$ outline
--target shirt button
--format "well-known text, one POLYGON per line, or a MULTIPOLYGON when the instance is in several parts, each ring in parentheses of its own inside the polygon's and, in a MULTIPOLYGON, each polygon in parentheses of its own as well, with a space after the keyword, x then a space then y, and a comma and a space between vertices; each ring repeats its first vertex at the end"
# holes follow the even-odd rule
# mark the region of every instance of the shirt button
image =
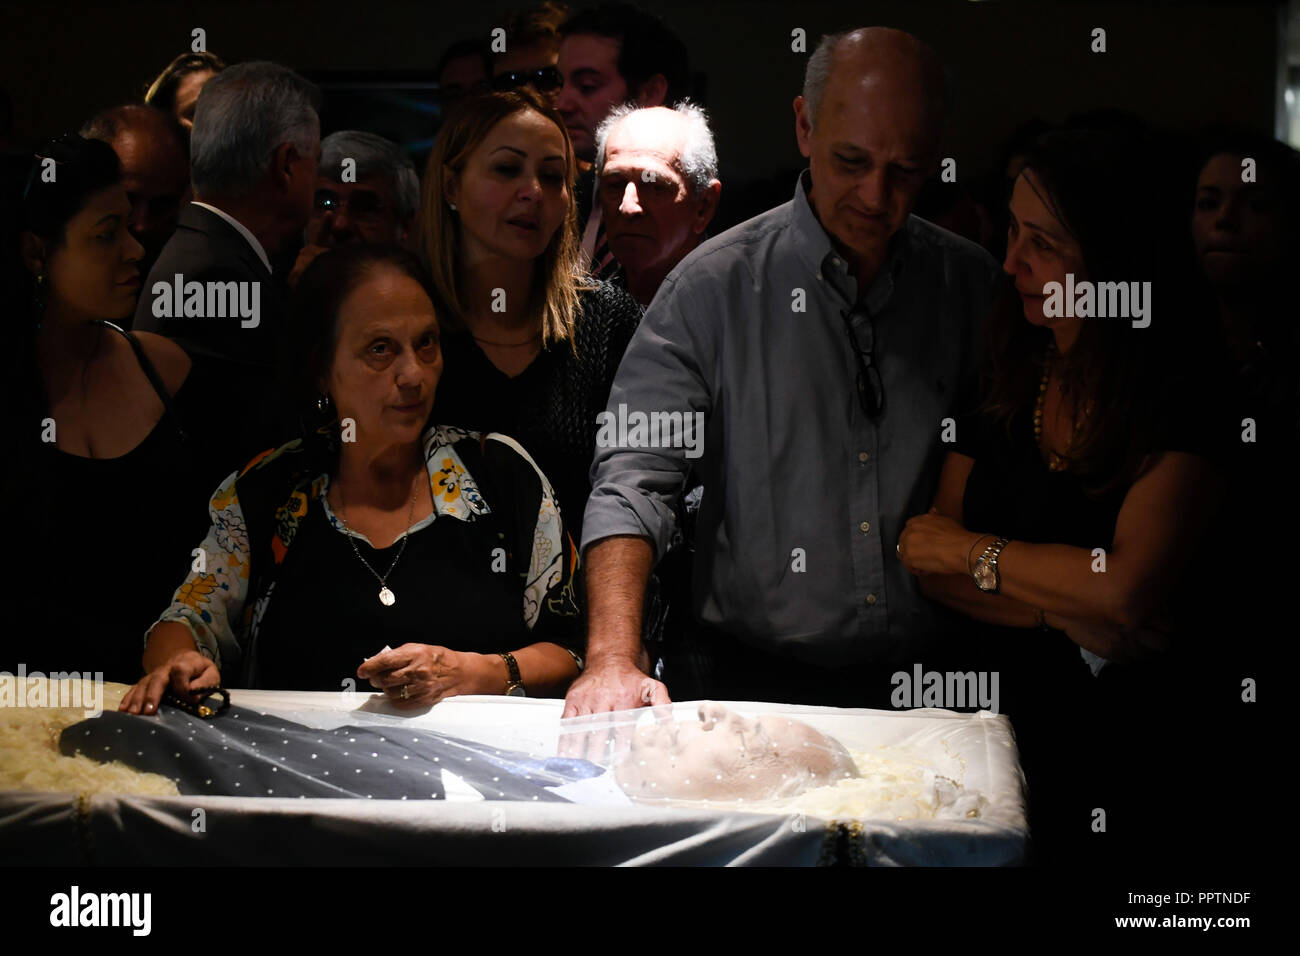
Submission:
POLYGON ((870 532, 870 522, 864 521, 860 523, 860 531, 865 534, 870 532))
POLYGON ((864 451, 859 453, 858 458, 860 462, 866 464, 869 460, 869 454, 864 451))
POLYGON ((872 593, 868 594, 865 600, 868 605, 874 605, 877 603, 877 599, 876 594, 872 593))

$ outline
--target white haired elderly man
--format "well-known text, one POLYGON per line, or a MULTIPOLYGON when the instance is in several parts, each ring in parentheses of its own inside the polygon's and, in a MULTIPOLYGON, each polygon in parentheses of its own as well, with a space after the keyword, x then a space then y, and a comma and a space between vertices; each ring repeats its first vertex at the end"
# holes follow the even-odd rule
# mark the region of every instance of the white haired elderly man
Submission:
POLYGON ((191 177, 194 201, 180 212, 176 229, 149 274, 138 303, 134 327, 172 337, 190 353, 219 363, 234 387, 251 388, 269 383, 288 292, 272 273, 272 260, 299 237, 311 214, 320 147, 319 94, 313 85, 284 66, 258 61, 232 66, 207 81, 198 98, 191 137, 191 177))
POLYGON ((642 306, 648 305, 667 274, 701 242, 718 206, 721 189, 714 138, 704 109, 684 101, 674 108, 625 105, 614 109, 597 129, 596 197, 601 207, 609 246, 621 268, 621 277, 631 294, 642 306))
POLYGON ((328 249, 351 242, 407 244, 414 232, 414 223, 419 204, 420 184, 413 162, 396 144, 383 137, 364 131, 344 130, 330 134, 322 141, 312 214, 305 231, 305 242, 287 282, 293 287, 311 261, 328 249))

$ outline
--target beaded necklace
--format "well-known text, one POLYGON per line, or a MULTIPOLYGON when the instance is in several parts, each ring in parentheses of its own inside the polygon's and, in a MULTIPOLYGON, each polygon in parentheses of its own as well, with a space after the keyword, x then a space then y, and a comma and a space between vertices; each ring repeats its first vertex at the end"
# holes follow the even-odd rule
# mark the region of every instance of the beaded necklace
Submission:
MULTIPOLYGON (((1068 470, 1070 465, 1069 450, 1084 428, 1092 403, 1085 404, 1071 432, 1067 437, 1064 451, 1060 454, 1043 446, 1043 418, 1046 394, 1052 368, 1059 354, 1053 342, 1049 347, 1043 361, 1043 371, 1037 396, 1033 418, 1033 428, 1035 443, 1041 451, 1046 451, 1049 470, 1055 472, 1068 470)), ((1058 389, 1064 391, 1064 383, 1058 383, 1058 389)))

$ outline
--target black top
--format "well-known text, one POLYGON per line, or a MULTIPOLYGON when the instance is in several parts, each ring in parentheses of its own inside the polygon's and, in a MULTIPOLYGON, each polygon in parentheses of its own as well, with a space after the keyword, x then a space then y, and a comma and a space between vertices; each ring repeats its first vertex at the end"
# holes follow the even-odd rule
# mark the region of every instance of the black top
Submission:
POLYGON ((1289 603, 1295 584, 1294 542, 1300 538, 1300 512, 1295 503, 1295 455, 1300 443, 1300 383, 1292 363, 1288 374, 1284 356, 1274 357, 1274 368, 1263 368, 1267 357, 1255 357, 1256 365, 1243 367, 1229 361, 1226 346, 1224 364, 1206 384, 1217 392, 1226 392, 1230 412, 1222 426, 1230 446, 1225 501, 1212 522, 1203 551, 1216 557, 1212 576, 1213 599, 1198 602, 1197 617, 1223 673, 1237 677, 1257 673, 1264 653, 1278 647, 1276 639, 1277 622, 1290 616, 1289 603))
MULTIPOLYGON (((1011 423, 1009 436, 1005 424, 971 412, 958 419, 953 450, 976 460, 966 484, 963 502, 964 525, 970 530, 992 533, 1011 539, 1037 543, 1058 543, 1078 547, 1111 549, 1118 515, 1129 486, 1123 485, 1099 497, 1089 497, 1083 481, 1071 471, 1052 472, 1047 466, 1034 439, 1031 408, 1025 408, 1011 423)), ((1225 452, 1225 430, 1217 425, 1225 416, 1209 407, 1195 389, 1185 385, 1170 388, 1160 405, 1151 451, 1179 451, 1195 454, 1219 465, 1225 452)))
POLYGON ((576 332, 576 356, 568 343, 555 343, 543 350, 524 371, 512 379, 495 367, 467 332, 446 333, 443 338, 444 368, 430 421, 505 433, 520 441, 553 485, 567 531, 580 542, 582 517, 590 490, 589 474, 594 455, 599 413, 605 411, 615 373, 641 316, 641 308, 629 294, 608 282, 600 282, 595 290, 581 292, 576 332))
MULTIPOLYGON (((353 551, 347 535, 332 526, 322 507, 310 508, 275 584, 274 597, 268 604, 257 646, 257 682, 260 687, 334 692, 357 684, 356 671, 363 660, 380 652, 385 644, 394 648, 408 642, 449 647, 460 652, 495 653, 513 650, 534 642, 523 622, 518 576, 494 572, 492 550, 505 542, 497 522, 484 519, 472 522, 440 518, 410 534, 400 559, 393 565, 400 543, 378 551, 359 538, 352 538, 361 556, 381 577, 389 572, 385 582, 397 599, 391 607, 379 602, 380 583, 353 551)), ((372 690, 363 680, 358 690, 372 690)))
POLYGON ((576 558, 539 473, 506 438, 472 435, 456 429, 436 428, 424 438, 435 511, 408 535, 404 552, 394 565, 401 542, 377 552, 362 537, 349 537, 327 506, 328 482, 317 442, 293 442, 259 460, 233 481, 234 494, 222 495, 225 510, 216 513, 211 553, 220 549, 223 536, 231 543, 215 577, 218 583, 198 605, 172 604, 183 619, 219 627, 218 641, 232 629, 239 648, 222 647, 221 669, 229 684, 308 690, 345 690, 363 659, 406 642, 442 646, 458 652, 500 653, 547 640, 578 650, 583 643, 573 594, 576 558), (380 582, 358 557, 357 551, 397 597, 391 606, 379 602, 380 582), (246 588, 224 569, 248 561, 246 588), (238 506, 242 529, 228 524, 238 506))
POLYGON ((51 443, 40 443, 22 454, 23 462, 7 471, 5 496, 15 545, 21 549, 23 559, 10 562, 7 584, 10 620, 23 624, 5 628, 0 645, 0 670, 11 671, 22 662, 30 672, 77 671, 89 676, 102 670, 105 680, 132 683, 140 677, 144 635, 189 572, 192 550, 202 542, 209 522, 206 504, 214 488, 240 464, 248 449, 228 440, 227 428, 218 428, 224 384, 209 366, 197 360, 175 395, 168 397, 148 359, 137 350, 137 359, 169 409, 136 448, 117 458, 93 459, 64 452, 51 443))
POLYGON ((1082 480, 1071 471, 1049 471, 1034 440, 1030 412, 1023 412, 1012 422, 1010 438, 1002 425, 971 415, 957 420, 955 451, 975 460, 966 483, 963 501, 963 524, 971 531, 994 533, 1010 539, 1038 543, 1059 543, 1078 547, 1110 549, 1118 515, 1126 489, 1119 489, 1096 499, 1087 496, 1082 480))
MULTIPOLYGON (((1054 543, 1089 549, 1112 549, 1119 512, 1131 485, 1123 485, 1097 497, 1089 496, 1081 479, 1070 471, 1050 471, 1036 443, 1032 425, 1032 408, 1025 408, 1012 421, 1009 435, 1005 425, 972 411, 957 419, 955 452, 975 459, 963 495, 963 523, 968 530, 1033 543, 1054 543)), ((1083 692, 1077 680, 1088 676, 1077 646, 1060 632, 1042 633, 1032 629, 1000 627, 969 621, 960 639, 968 655, 978 652, 980 669, 1002 669, 1003 695, 1009 702, 1002 709, 1015 717, 1015 703, 1028 697, 1053 706, 1070 706, 1070 687, 1083 692)), ((1217 465, 1222 462, 1224 445, 1223 414, 1208 406, 1204 391, 1182 383, 1167 387, 1156 411, 1151 452, 1178 451, 1196 454, 1217 465)))

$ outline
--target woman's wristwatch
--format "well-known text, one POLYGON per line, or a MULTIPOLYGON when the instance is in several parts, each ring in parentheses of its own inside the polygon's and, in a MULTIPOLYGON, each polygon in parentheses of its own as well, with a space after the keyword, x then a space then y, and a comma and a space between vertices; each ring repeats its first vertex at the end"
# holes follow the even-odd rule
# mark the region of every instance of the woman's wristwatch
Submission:
POLYGON ((998 593, 1000 589, 1000 578, 997 567, 998 557, 1005 546, 1009 543, 1009 539, 999 537, 985 549, 976 560, 972 574, 975 584, 979 590, 989 593, 998 593))
POLYGON ((505 695, 510 696, 523 697, 527 696, 526 691, 521 678, 521 674, 516 660, 510 652, 503 652, 498 655, 503 658, 506 664, 508 672, 507 685, 505 695))

